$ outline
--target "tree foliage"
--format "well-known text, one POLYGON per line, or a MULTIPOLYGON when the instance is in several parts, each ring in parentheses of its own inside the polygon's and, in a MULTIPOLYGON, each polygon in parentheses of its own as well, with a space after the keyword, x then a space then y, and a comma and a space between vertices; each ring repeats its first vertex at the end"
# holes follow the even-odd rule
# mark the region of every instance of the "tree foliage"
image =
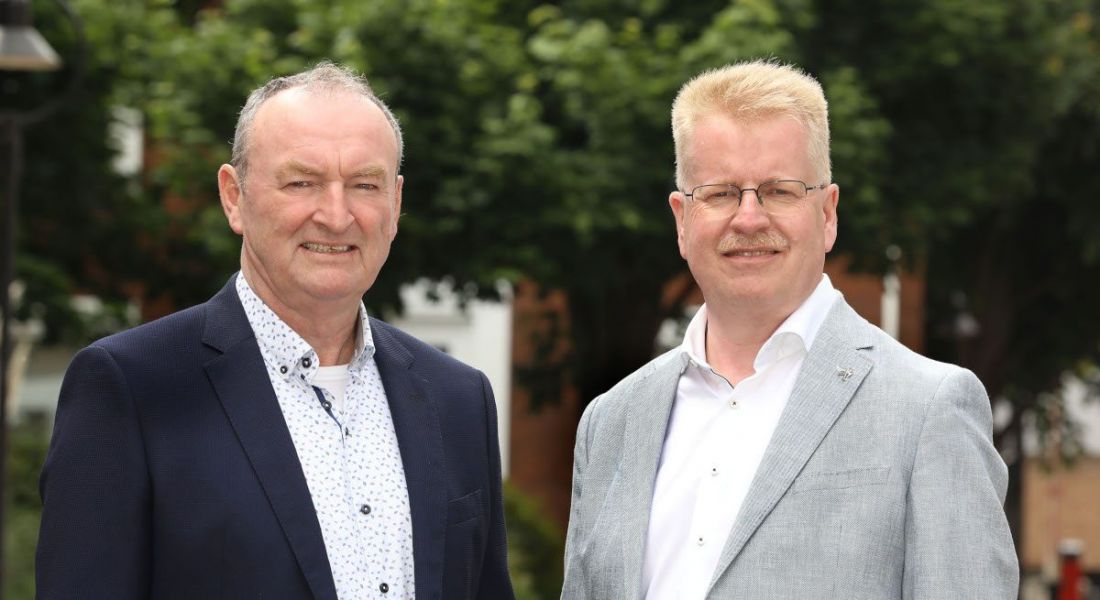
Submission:
POLYGON ((864 3, 845 0, 819 0, 822 25, 809 39, 823 51, 812 54, 811 68, 826 69, 830 64, 856 66, 876 99, 880 113, 892 126, 878 189, 892 201, 883 207, 881 231, 907 250, 911 261, 927 266, 930 354, 972 368, 1010 415, 995 437, 1008 458, 1012 477, 1007 509, 1015 531, 1019 532, 1023 425, 1031 414, 1037 423, 1053 423, 1049 413, 1061 411, 1058 391, 1065 376, 1100 360, 1100 322, 1089 316, 1100 303, 1100 224, 1096 203, 1089 201, 1100 173, 1095 167, 1100 136, 1100 38, 1096 28, 1097 2, 971 2, 943 0, 917 4, 901 2, 864 3))
MULTIPOLYGON (((563 0, 531 3, 500 0, 229 0, 201 10, 195 2, 76 0, 91 37, 91 74, 81 102, 30 137, 18 267, 61 331, 63 294, 80 288, 118 299, 135 294, 166 307, 202 301, 234 270, 239 247, 216 204, 215 170, 227 157, 235 116, 248 91, 267 79, 328 58, 364 71, 405 125, 407 146, 404 216, 390 261, 366 300, 373 307, 396 306, 398 285, 415 278, 449 279, 465 294, 493 296, 497 279, 528 279, 569 294, 569 358, 545 363, 526 375, 560 380, 566 372, 588 400, 649 358, 660 321, 680 312, 683 298, 668 294, 667 283, 683 271, 666 199, 675 182, 668 112, 677 87, 700 70, 745 58, 772 57, 801 64, 823 82, 830 101, 834 179, 842 186, 839 248, 864 269, 884 269, 884 247, 898 244, 910 264, 928 273, 930 352, 974 368, 993 393, 1012 402, 1008 438, 1066 371, 1099 358, 1100 205, 1092 200, 1100 180, 1100 83, 1096 0, 903 1, 813 0, 563 0), (112 175, 107 128, 116 105, 137 107, 144 116, 150 156, 139 180, 112 175), (957 325, 977 321, 977 332, 957 325)), ((38 102, 56 86, 48 75, 5 82, 5 101, 38 102)), ((44 9, 38 22, 66 48, 64 26, 44 9)))

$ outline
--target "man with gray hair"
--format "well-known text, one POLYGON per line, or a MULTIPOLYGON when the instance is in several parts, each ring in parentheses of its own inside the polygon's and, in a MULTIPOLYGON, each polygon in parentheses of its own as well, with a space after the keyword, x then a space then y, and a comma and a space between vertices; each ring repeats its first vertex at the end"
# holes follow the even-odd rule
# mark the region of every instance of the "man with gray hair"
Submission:
POLYGON ((507 564, 495 402, 486 376, 367 314, 362 301, 382 267, 397 231, 402 199, 402 135, 396 118, 361 76, 326 62, 305 72, 273 80, 250 95, 237 124, 231 161, 217 172, 221 202, 231 229, 242 237, 241 270, 208 302, 91 344, 72 360, 62 388, 53 438, 40 483, 44 506, 36 566, 38 598, 238 598, 344 600, 371 598, 512 599, 507 564))
POLYGON ((571 512, 566 549, 564 599, 666 600, 731 599, 1015 599, 1019 569, 1003 508, 1008 473, 991 440, 991 409, 984 388, 971 371, 918 356, 856 314, 822 271, 837 234, 839 187, 831 180, 827 103, 819 83, 796 68, 757 60, 704 73, 683 86, 671 110, 679 188, 669 195, 680 250, 705 298, 680 346, 650 362, 589 404, 577 430, 571 512))

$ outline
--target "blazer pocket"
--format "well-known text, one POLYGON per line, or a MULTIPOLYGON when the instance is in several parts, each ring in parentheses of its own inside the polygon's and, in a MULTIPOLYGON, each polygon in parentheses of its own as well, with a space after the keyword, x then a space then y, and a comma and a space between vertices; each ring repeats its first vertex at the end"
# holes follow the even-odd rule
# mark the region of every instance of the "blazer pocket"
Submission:
POLYGON ((447 505, 447 525, 448 527, 466 522, 475 518, 481 517, 483 513, 482 502, 482 490, 478 489, 473 492, 449 501, 447 505))
POLYGON ((804 473, 798 476, 792 486, 792 491, 796 493, 819 490, 835 490, 886 484, 889 478, 890 466, 882 467, 867 467, 835 471, 804 473))

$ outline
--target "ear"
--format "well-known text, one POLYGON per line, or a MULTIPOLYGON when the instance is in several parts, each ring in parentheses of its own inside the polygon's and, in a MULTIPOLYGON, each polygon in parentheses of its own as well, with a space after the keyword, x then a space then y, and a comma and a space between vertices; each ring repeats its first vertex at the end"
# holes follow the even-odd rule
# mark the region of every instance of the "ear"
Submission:
POLYGON ((223 163, 218 172, 218 185, 221 204, 231 229, 239 235, 243 235, 244 231, 240 203, 243 195, 239 179, 234 167, 223 163))
POLYGON ((683 258, 687 259, 685 234, 687 203, 686 197, 680 191, 674 191, 669 194, 668 202, 674 216, 677 234, 677 240, 680 253, 683 258))
POLYGON ((838 215, 837 210, 839 198, 839 186, 833 182, 826 190, 826 197, 822 207, 824 219, 824 231, 825 253, 828 253, 833 247, 837 238, 838 222, 838 215))
POLYGON ((398 175, 396 181, 390 236, 391 243, 397 234, 399 221, 401 214, 403 184, 404 180, 402 175, 398 175))

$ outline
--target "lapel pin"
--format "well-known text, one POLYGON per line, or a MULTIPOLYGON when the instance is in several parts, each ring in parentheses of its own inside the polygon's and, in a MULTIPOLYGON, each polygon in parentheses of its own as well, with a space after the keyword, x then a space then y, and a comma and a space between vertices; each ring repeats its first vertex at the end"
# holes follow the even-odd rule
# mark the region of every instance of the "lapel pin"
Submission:
POLYGON ((851 378, 854 373, 852 368, 844 368, 837 366, 837 375, 843 380, 841 381, 847 382, 851 378))

